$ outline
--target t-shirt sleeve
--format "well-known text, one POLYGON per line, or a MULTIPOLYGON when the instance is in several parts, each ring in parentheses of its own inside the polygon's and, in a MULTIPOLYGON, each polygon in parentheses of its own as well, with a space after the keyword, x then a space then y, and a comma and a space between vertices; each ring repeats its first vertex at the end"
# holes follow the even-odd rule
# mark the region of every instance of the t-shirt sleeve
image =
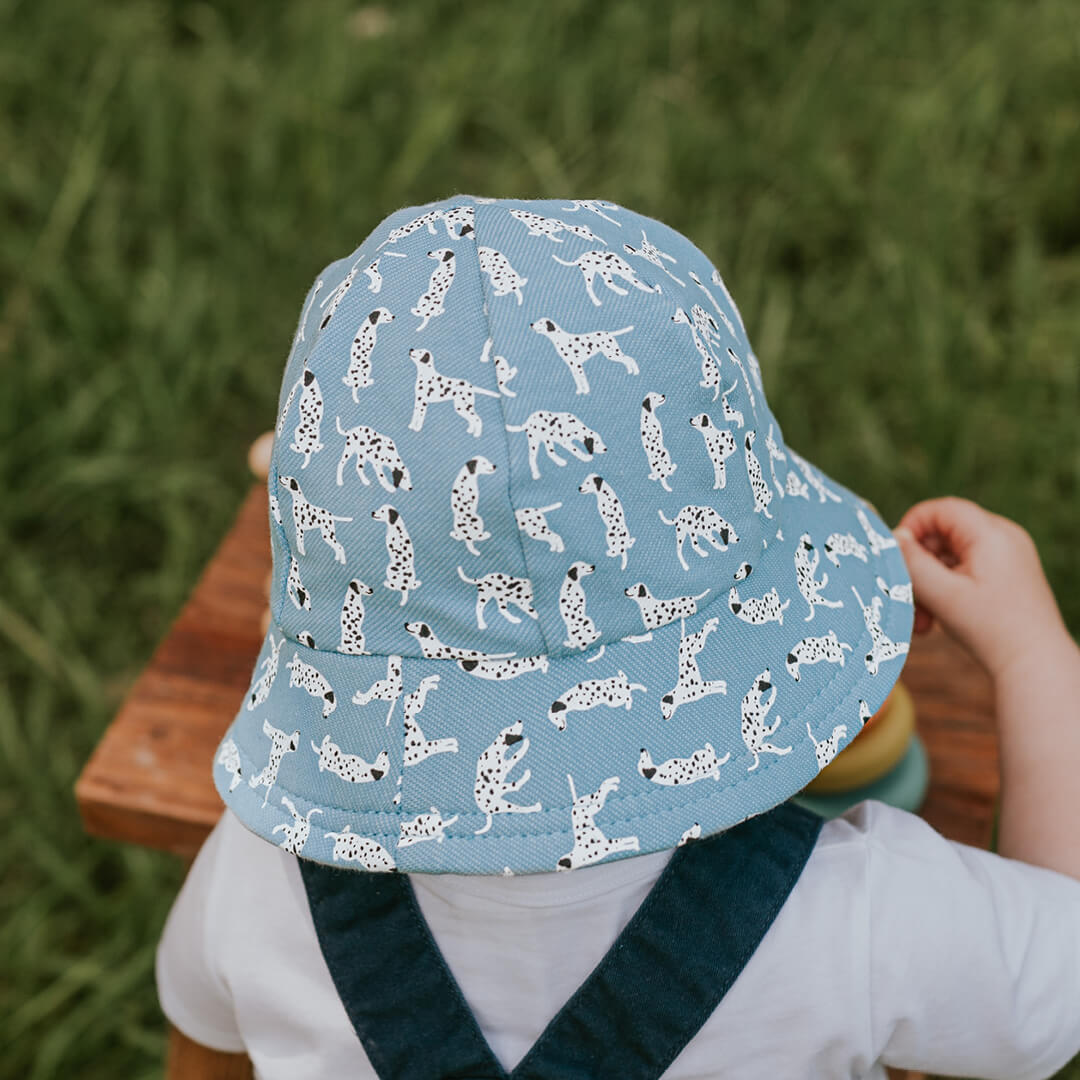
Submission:
POLYGON ((870 894, 870 1007, 872 1044, 885 1064, 989 1080, 1040 1080, 1056 1073, 1080 1050, 1080 882, 1062 874, 948 840, 919 817, 872 800, 863 807, 873 820, 868 831, 868 874, 870 894))
POLYGON ((214 950, 210 948, 210 933, 214 926, 214 884, 219 866, 224 858, 225 818, 223 814, 198 853, 168 915, 156 952, 155 974, 159 1001, 163 1012, 172 1024, 192 1040, 209 1048, 226 1052, 239 1052, 245 1049, 235 1018, 232 998, 227 983, 214 962, 214 950))

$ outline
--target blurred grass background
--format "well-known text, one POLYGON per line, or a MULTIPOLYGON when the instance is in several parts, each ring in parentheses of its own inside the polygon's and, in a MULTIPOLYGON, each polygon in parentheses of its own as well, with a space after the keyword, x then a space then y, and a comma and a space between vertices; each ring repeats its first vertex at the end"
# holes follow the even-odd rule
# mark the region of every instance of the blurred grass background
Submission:
POLYGON ((1022 522, 1034 536, 1072 632, 1080 631, 1080 562, 1077 558, 1080 388, 1080 10, 1068 0, 957 0, 953 3, 772 0, 749 4, 550 0, 544 3, 283 4, 0 0, 0 641, 0 1003, 3 1077, 158 1078, 165 1034, 153 987, 153 947, 184 870, 174 858, 83 836, 71 786, 130 683, 168 627, 247 490, 246 447, 273 423, 275 395, 302 298, 320 267, 352 249, 389 210, 454 194, 603 197, 662 218, 692 237, 722 270, 742 310, 787 440, 842 483, 870 497, 892 524, 914 500, 956 492, 1022 522))

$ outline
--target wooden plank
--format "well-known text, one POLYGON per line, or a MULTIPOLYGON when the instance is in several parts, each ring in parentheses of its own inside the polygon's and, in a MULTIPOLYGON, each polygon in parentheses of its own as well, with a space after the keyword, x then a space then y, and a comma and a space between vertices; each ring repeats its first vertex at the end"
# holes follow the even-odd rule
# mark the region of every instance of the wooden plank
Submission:
MULTIPOLYGON (((76 783, 76 794, 87 831, 192 857, 223 810, 212 780, 212 753, 243 699, 262 640, 258 627, 266 603, 262 587, 271 564, 265 489, 260 483, 249 493, 234 523, 170 631, 135 684, 76 783)), ((902 674, 916 702, 918 729, 929 754, 931 781, 922 815, 946 837, 982 847, 988 847, 999 779, 991 684, 979 665, 937 628, 930 634, 916 638, 902 674)))

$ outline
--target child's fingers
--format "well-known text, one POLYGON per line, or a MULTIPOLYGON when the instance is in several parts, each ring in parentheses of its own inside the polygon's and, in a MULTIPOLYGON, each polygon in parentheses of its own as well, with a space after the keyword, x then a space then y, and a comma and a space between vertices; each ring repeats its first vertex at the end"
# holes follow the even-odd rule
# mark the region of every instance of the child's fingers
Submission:
POLYGON ((913 629, 914 634, 921 634, 929 632, 933 627, 934 619, 931 613, 923 606, 916 604, 913 629))
POLYGON ((919 607, 926 607, 937 613, 951 610, 958 602, 958 594, 964 582, 960 575, 943 564, 940 556, 936 556, 921 545, 909 527, 901 524, 894 531, 912 579, 914 596, 919 607))
POLYGON ((917 503, 906 512, 898 525, 910 530, 916 540, 934 554, 952 561, 962 562, 966 553, 986 528, 990 515, 973 501, 954 496, 947 496, 917 503))

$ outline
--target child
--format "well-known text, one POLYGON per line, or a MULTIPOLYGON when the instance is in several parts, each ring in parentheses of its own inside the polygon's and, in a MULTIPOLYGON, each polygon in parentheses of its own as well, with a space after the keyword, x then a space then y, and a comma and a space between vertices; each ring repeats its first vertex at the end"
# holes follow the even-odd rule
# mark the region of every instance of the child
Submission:
POLYGON ((165 1015, 196 1042, 250 1055, 262 1080, 478 1078, 823 1077, 884 1077, 884 1063, 977 1077, 1047 1077, 1080 1048, 1080 861, 1075 844, 1080 664, 1023 530, 957 499, 913 507, 899 532, 919 602, 994 673, 1000 698, 1004 782, 1000 856, 944 840, 919 818, 870 799, 829 822, 789 801, 856 735, 898 678, 915 619, 901 546, 871 507, 786 446, 736 306, 705 255, 667 226, 610 203, 459 198, 391 214, 353 254, 325 269, 306 298, 285 374, 269 482, 274 578, 271 625, 248 695, 214 757, 214 780, 228 808, 193 864, 158 947, 157 984, 165 1015))

